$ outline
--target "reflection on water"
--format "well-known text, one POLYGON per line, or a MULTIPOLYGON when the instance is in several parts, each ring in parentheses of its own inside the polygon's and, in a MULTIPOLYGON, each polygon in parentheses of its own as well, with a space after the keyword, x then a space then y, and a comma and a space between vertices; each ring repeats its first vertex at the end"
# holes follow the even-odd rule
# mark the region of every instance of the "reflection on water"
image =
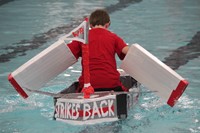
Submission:
POLYGON ((200 31, 198 32, 197 32, 190 42, 185 46, 180 47, 172 51, 172 54, 169 55, 169 57, 166 57, 164 63, 171 67, 173 69, 177 69, 181 66, 186 64, 187 63, 191 60, 195 58, 198 58, 200 55, 200 31))

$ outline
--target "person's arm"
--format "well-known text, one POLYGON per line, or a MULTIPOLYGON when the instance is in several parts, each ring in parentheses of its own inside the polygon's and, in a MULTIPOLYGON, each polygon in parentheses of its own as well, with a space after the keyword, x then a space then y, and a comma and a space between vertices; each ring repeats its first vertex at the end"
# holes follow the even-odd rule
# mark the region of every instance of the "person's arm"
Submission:
POLYGON ((80 56, 81 58, 82 52, 82 48, 81 47, 82 43, 77 41, 73 41, 68 44, 67 45, 73 54, 76 58, 77 60, 80 56))
POLYGON ((125 46, 122 50, 122 53, 126 55, 129 49, 129 46, 125 46))
POLYGON ((125 43, 123 39, 116 35, 116 50, 118 57, 122 60, 123 60, 127 53, 129 48, 127 44, 125 43))

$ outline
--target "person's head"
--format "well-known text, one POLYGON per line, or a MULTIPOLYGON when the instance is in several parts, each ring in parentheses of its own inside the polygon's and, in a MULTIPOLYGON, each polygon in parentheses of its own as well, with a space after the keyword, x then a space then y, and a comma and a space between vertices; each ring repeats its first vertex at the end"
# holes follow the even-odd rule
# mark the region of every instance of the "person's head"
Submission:
POLYGON ((110 24, 110 18, 109 14, 104 10, 102 9, 98 9, 93 12, 91 14, 89 18, 90 27, 92 28, 96 26, 102 26, 106 28, 108 28, 110 24))

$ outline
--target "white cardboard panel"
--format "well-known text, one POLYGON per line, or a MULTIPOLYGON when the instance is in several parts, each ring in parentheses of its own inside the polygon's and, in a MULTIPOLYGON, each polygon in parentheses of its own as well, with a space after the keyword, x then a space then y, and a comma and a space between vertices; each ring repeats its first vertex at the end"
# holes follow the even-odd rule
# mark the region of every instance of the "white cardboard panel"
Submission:
POLYGON ((165 101, 167 101, 171 95, 172 91, 176 89, 179 83, 179 82, 184 79, 174 71, 146 50, 138 44, 132 44, 125 58, 122 62, 121 67, 125 72, 129 74, 139 82, 149 89, 153 91, 158 91, 155 93, 165 101))
POLYGON ((71 52, 69 48, 68 48, 63 40, 59 40, 53 44, 31 59, 16 70, 12 73, 11 74, 12 77, 27 94, 28 96, 32 92, 27 91, 25 88, 36 90, 40 89, 43 85, 56 76, 61 73, 77 61, 73 54, 71 52))

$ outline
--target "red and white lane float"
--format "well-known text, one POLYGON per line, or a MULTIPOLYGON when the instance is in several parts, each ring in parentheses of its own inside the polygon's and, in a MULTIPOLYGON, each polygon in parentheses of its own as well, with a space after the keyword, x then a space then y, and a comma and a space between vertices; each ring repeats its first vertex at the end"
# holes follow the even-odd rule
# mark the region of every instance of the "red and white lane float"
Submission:
POLYGON ((8 79, 19 94, 26 99, 33 93, 39 93, 49 95, 54 97, 55 110, 54 113, 54 119, 72 124, 93 124, 102 122, 115 121, 121 119, 126 118, 130 107, 136 104, 140 93, 139 84, 143 85, 162 99, 170 106, 173 107, 185 90, 189 82, 182 77, 138 44, 132 44, 125 58, 122 62, 121 67, 129 76, 124 76, 126 81, 135 78, 134 82, 129 82, 132 86, 129 85, 129 92, 114 92, 110 91, 106 92, 95 92, 85 99, 85 93, 70 93, 70 90, 67 94, 61 92, 56 94, 52 94, 47 92, 43 92, 39 90, 48 82, 64 71, 78 61, 76 59, 70 50, 66 45, 66 40, 76 40, 87 44, 87 33, 89 29, 87 19, 82 24, 68 34, 62 37, 56 42, 28 61, 13 72, 9 74, 8 79))

